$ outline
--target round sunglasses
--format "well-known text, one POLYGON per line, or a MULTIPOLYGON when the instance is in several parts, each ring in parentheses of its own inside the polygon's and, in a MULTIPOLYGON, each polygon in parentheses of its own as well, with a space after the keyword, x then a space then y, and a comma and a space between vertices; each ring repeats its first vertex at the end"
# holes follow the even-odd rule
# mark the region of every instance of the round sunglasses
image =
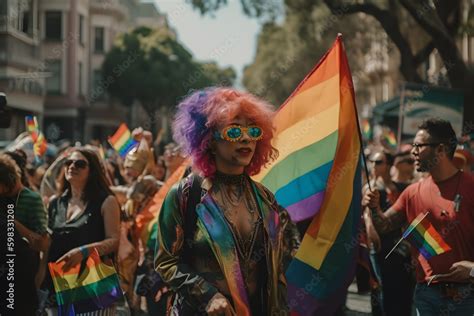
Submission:
POLYGON ((233 124, 228 126, 224 128, 221 132, 217 131, 213 134, 216 139, 222 139, 231 142, 236 142, 241 140, 244 132, 248 135, 251 141, 257 141, 263 138, 263 130, 259 127, 255 125, 251 125, 246 127, 238 125, 233 124))
POLYGON ((74 164, 74 167, 79 169, 83 169, 87 167, 88 163, 86 160, 81 159, 75 160, 71 159, 67 159, 64 163, 65 166, 68 167, 72 164, 74 164))

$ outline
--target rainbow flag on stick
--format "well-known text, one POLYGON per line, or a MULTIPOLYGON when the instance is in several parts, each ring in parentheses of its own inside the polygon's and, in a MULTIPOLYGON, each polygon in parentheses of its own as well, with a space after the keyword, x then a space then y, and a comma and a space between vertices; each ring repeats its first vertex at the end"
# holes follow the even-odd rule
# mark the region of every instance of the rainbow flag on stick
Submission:
POLYGON ((113 136, 109 137, 108 141, 111 145, 119 154, 123 159, 127 154, 128 152, 138 145, 138 142, 131 137, 131 133, 126 124, 123 122, 113 136))
POLYGON ((387 255, 386 259, 403 239, 407 239, 419 252, 427 260, 434 256, 438 255, 451 250, 450 246, 445 242, 440 234, 436 230, 426 217, 430 212, 425 213, 420 213, 410 224, 403 234, 401 239, 387 255))
POLYGON ((388 145, 392 147, 396 147, 397 145, 397 139, 394 132, 391 130, 390 130, 384 134, 384 137, 387 142, 388 145))
POLYGON ((58 315, 75 315, 78 313, 83 313, 95 311, 106 308, 110 306, 122 297, 122 292, 120 287, 117 273, 114 267, 106 264, 102 262, 95 247, 85 262, 77 265, 66 272, 63 271, 64 261, 57 263, 48 263, 49 269, 55 289, 58 306, 58 315))
POLYGON ((363 135, 365 139, 370 139, 372 136, 372 132, 370 124, 368 120, 367 119, 363 119, 365 120, 362 120, 362 135, 363 135))
POLYGON ((33 142, 33 151, 36 158, 42 157, 45 153, 47 149, 47 141, 43 134, 39 129, 39 127, 36 116, 25 116, 25 123, 27 131, 30 133, 31 138, 33 142))
POLYGON ((273 144, 279 151, 279 158, 255 177, 275 193, 278 203, 288 210, 292 219, 297 222, 305 220, 310 222, 299 249, 286 272, 288 288, 288 302, 293 315, 333 315, 336 310, 344 301, 346 290, 354 276, 359 243, 357 237, 361 211, 361 176, 360 172, 361 144, 352 80, 342 41, 342 35, 338 36, 332 47, 282 106, 275 117, 274 124, 276 131, 273 144))

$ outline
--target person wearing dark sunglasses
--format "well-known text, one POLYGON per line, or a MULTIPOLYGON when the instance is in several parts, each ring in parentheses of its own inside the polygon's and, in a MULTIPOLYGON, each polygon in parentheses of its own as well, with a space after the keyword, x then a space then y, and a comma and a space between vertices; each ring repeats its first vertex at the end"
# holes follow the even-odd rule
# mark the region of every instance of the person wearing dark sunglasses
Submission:
POLYGON ((284 261, 298 245, 298 233, 287 212, 277 204, 272 193, 262 185, 252 180, 250 176, 257 174, 264 165, 277 157, 277 150, 271 146, 273 131, 272 121, 273 113, 271 106, 249 94, 228 88, 209 88, 194 93, 180 103, 173 127, 174 137, 184 152, 192 158, 194 172, 169 191, 158 216, 157 247, 155 258, 155 269, 174 292, 173 309, 179 315, 284 315, 288 312, 284 271, 284 261), (284 240, 282 236, 293 236, 284 240))
MULTIPOLYGON (((75 148, 64 162, 64 176, 61 182, 58 197, 50 201, 48 209, 49 217, 49 228, 52 232, 52 240, 48 255, 48 262, 64 262, 63 270, 67 272, 88 257, 95 247, 101 257, 106 256, 113 257, 118 248, 119 236, 120 212, 118 203, 110 188, 97 154, 92 150, 84 148, 75 148)), ((48 273, 42 287, 42 292, 46 294, 47 302, 43 302, 53 314, 56 308, 54 297, 54 289, 51 278, 48 273)), ((93 315, 107 315, 114 312, 114 306, 97 312, 93 315)))
POLYGON ((430 223, 431 230, 436 232, 451 249, 426 259, 418 249, 412 246, 412 255, 417 261, 412 267, 416 272, 417 281, 414 298, 415 306, 419 315, 439 315, 445 313, 452 315, 470 315, 474 309, 474 292, 471 284, 474 280, 474 175, 457 169, 452 162, 457 143, 456 135, 449 121, 438 119, 428 119, 421 124, 414 138, 412 151, 417 171, 428 173, 426 178, 407 187, 394 204, 384 212, 380 207, 380 195, 378 191, 366 192, 362 203, 371 209, 370 215, 377 231, 388 231, 413 222, 419 215, 425 216, 425 223, 430 223))
MULTIPOLYGON (((366 208, 363 215, 369 245, 376 252, 371 259, 371 264, 374 265, 373 271, 380 271, 379 280, 381 287, 372 290, 371 298, 372 315, 410 315, 412 307, 413 282, 411 272, 406 270, 404 266, 410 264, 411 258, 409 251, 409 246, 404 244, 398 247, 397 252, 393 254, 391 260, 384 260, 385 257, 402 236, 402 232, 401 228, 396 228, 390 231, 384 232, 377 230, 372 221, 370 214, 370 210, 366 208)), ((407 185, 401 186, 393 181, 391 177, 391 169, 394 163, 394 156, 386 150, 379 150, 372 154, 369 161, 372 165, 370 182, 372 189, 377 190, 380 196, 380 208, 384 211, 390 208, 407 185)), ((368 185, 363 189, 368 191, 368 185)))

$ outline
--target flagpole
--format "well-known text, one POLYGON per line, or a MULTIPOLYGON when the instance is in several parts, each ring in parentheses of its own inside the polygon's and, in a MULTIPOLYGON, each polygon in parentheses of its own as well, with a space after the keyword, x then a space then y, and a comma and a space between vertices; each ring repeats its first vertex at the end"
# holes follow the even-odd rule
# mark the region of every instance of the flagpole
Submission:
POLYGON ((386 260, 389 256, 396 248, 401 242, 404 238, 402 237, 395 245, 386 256, 385 258, 386 260))
POLYGON ((409 232, 405 232, 402 236, 401 238, 390 251, 386 256, 385 258, 386 260, 389 256, 396 248, 401 242, 403 240, 409 235, 418 224, 422 222, 425 217, 429 214, 429 210, 414 226, 412 226, 409 232))
MULTIPOLYGON (((364 168, 366 175, 368 187, 371 192, 373 192, 369 179, 369 172, 368 170, 366 158, 364 152, 364 145, 358 115, 358 111, 356 106, 356 102, 354 89, 354 85, 352 81, 352 77, 350 77, 351 91, 352 89, 351 93, 354 99, 353 105, 354 107, 355 117, 359 139, 360 142, 362 159, 364 164, 364 168)), ((338 38, 342 38, 342 34, 338 32, 338 38)), ((350 69, 348 63, 346 59, 348 69, 350 69)))
POLYGON ((361 153, 364 166, 364 169, 366 174, 368 187, 371 192, 373 192, 373 190, 370 183, 369 172, 368 170, 366 158, 364 152, 364 146, 362 138, 361 130, 359 121, 357 109, 355 103, 355 98, 354 100, 355 117, 357 124, 357 130, 358 132, 361 149, 361 153))

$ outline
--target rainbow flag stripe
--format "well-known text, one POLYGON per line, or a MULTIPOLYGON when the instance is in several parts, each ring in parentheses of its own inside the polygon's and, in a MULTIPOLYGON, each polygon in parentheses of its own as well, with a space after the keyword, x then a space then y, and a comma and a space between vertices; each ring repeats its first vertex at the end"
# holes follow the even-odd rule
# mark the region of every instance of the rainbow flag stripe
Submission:
POLYGON ((127 154, 128 152, 138 145, 138 142, 131 138, 131 133, 126 124, 123 122, 113 136, 109 137, 108 141, 111 145, 119 154, 123 159, 127 154))
POLYGON ((438 255, 451 250, 451 247, 443 240, 442 236, 438 233, 434 227, 427 218, 428 213, 420 213, 411 223, 404 233, 402 238, 406 238, 413 246, 417 248, 419 252, 425 259, 429 259, 434 256, 438 255))
MULTIPOLYGON (((39 129, 37 121, 36 116, 25 116, 25 123, 27 131, 31 134, 31 135, 33 139, 33 134, 37 135, 39 129)), ((37 140, 35 138, 37 137, 34 137, 33 141, 37 140)))
POLYGON ((117 273, 113 266, 109 266, 102 262, 96 249, 94 249, 87 259, 83 267, 79 264, 66 272, 63 271, 64 261, 57 263, 52 262, 48 263, 49 269, 54 285, 58 306, 58 315, 74 315, 78 313, 85 313, 107 308, 117 301, 122 295, 117 273))
POLYGON ((167 194, 173 185, 179 182, 183 178, 187 168, 190 164, 190 159, 186 159, 173 173, 165 182, 152 199, 152 206, 137 214, 135 220, 135 225, 137 233, 142 240, 142 244, 147 246, 150 251, 155 251, 158 226, 157 219, 158 221, 158 214, 165 199, 167 194))
POLYGON ((332 314, 344 300, 346 290, 354 276, 358 247, 358 242, 352 247, 352 241, 357 239, 358 225, 360 220, 361 182, 360 168, 361 148, 357 115, 352 80, 346 56, 343 47, 342 38, 339 34, 332 47, 282 106, 275 117, 276 134, 273 145, 279 150, 280 154, 277 160, 255 177, 275 193, 278 202, 288 210, 292 219, 297 222, 305 220, 310 221, 298 252, 286 271, 288 286, 289 304, 293 315, 332 314))
POLYGON ((396 147, 397 145, 397 139, 393 131, 390 131, 385 134, 385 138, 389 146, 396 147))
POLYGON ((362 132, 363 136, 367 139, 370 139, 372 135, 371 127, 369 121, 367 119, 363 119, 365 120, 362 120, 362 132))
POLYGON ((44 155, 46 153, 47 149, 47 141, 44 136, 42 132, 39 132, 36 140, 33 147, 35 156, 40 157, 44 155))
POLYGON ((43 134, 39 129, 39 127, 36 116, 25 116, 25 123, 27 131, 29 132, 33 143, 33 150, 35 157, 41 157, 46 153, 47 147, 47 141, 43 134))

